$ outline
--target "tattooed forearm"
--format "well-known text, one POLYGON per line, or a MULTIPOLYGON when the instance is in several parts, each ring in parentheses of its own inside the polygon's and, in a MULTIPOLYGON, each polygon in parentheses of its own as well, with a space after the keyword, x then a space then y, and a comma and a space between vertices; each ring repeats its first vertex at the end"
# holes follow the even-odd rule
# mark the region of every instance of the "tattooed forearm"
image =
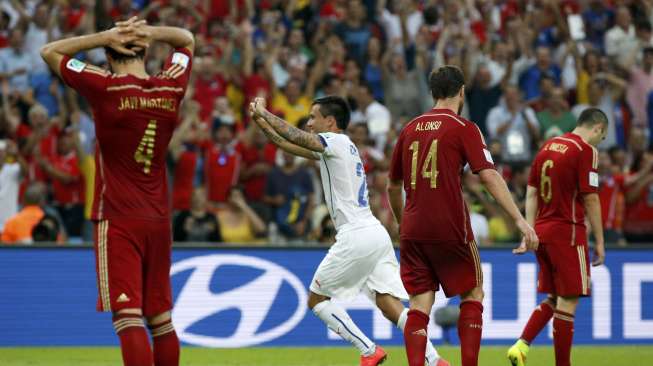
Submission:
POLYGON ((288 124, 287 122, 266 110, 263 116, 262 116, 279 135, 291 142, 295 144, 313 151, 320 152, 324 152, 324 147, 321 143, 316 135, 304 131, 288 124))

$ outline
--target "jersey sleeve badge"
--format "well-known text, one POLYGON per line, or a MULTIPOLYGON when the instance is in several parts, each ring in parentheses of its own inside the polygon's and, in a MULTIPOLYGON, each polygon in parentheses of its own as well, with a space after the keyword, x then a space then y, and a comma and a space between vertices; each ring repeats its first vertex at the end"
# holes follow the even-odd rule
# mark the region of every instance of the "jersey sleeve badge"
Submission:
POLYGON ((67 62, 66 66, 68 69, 78 73, 82 72, 86 66, 86 64, 76 59, 72 58, 67 62))
POLYGON ((487 149, 483 149, 484 154, 487 162, 494 164, 490 151, 487 149))
POLYGON ((599 184, 599 176, 597 172, 589 172, 589 184, 590 186, 598 188, 599 184))
POLYGON ((171 63, 179 65, 183 67, 183 68, 187 68, 189 62, 189 58, 186 54, 179 52, 175 52, 172 57, 171 63))

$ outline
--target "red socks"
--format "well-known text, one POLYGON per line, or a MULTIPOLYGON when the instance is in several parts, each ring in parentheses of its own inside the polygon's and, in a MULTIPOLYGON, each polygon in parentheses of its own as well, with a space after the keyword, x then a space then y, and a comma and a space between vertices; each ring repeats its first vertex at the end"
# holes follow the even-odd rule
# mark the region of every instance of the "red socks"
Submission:
POLYGON ((409 310, 404 330, 404 338, 409 366, 423 366, 425 362, 426 345, 428 339, 427 332, 429 317, 430 316, 418 310, 409 310))
POLYGON ((556 366, 571 366, 570 355, 573 337, 574 319, 574 315, 556 309, 553 322, 554 348, 555 352, 556 366))
POLYGON ((482 332, 482 318, 483 306, 481 302, 469 300, 463 301, 460 305, 460 314, 458 322, 458 331, 461 348, 461 356, 462 366, 477 366, 482 332))
POLYGON ((179 366, 180 350, 179 341, 174 328, 170 319, 162 323, 154 325, 149 325, 150 332, 152 337, 154 354, 154 362, 155 366, 179 366))
POLYGON ((153 362, 151 349, 147 333, 141 316, 132 314, 118 314, 113 317, 113 322, 114 328, 120 340, 120 342, 124 366, 152 366, 153 362))
POLYGON ((529 344, 531 344, 534 339, 541 331, 546 325, 553 316, 554 310, 549 301, 545 300, 534 310, 527 323, 520 338, 529 344))

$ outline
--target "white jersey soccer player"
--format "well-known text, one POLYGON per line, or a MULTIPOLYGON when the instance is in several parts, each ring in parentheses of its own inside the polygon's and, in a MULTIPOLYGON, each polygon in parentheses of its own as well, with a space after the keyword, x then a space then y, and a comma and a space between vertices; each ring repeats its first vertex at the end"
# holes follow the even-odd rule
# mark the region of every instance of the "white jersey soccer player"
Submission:
MULTIPOLYGON (((319 161, 326 204, 337 231, 336 240, 319 266, 310 285, 309 307, 328 327, 360 350, 362 366, 374 366, 383 362, 387 356, 384 350, 369 339, 356 325, 343 308, 330 300, 334 298, 341 300, 350 300, 362 292, 370 298, 390 321, 403 330, 407 319, 407 312, 400 300, 407 300, 408 296, 399 277, 399 267, 389 233, 374 216, 369 206, 368 192, 363 164, 356 146, 343 132, 349 121, 349 108, 345 100, 334 95, 314 100, 308 125, 315 133, 309 133, 294 127, 265 109, 265 101, 259 97, 249 106, 254 120, 273 143, 292 154, 319 161)), ((425 356, 428 365, 444 366, 449 364, 439 356, 429 341, 425 356)))

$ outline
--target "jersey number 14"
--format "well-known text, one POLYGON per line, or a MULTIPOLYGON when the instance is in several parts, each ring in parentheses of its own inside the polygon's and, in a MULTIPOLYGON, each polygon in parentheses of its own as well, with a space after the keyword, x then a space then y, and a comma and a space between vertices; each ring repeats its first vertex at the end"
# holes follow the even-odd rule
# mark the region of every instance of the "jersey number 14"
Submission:
MULTIPOLYGON (((437 177, 438 173, 437 168, 437 158, 438 140, 434 139, 431 143, 428 149, 428 153, 421 168, 420 174, 422 178, 429 179, 430 188, 434 189, 437 188, 437 177)), ((411 188, 416 190, 419 147, 419 141, 414 141, 408 149, 412 151, 411 174, 411 188)))

